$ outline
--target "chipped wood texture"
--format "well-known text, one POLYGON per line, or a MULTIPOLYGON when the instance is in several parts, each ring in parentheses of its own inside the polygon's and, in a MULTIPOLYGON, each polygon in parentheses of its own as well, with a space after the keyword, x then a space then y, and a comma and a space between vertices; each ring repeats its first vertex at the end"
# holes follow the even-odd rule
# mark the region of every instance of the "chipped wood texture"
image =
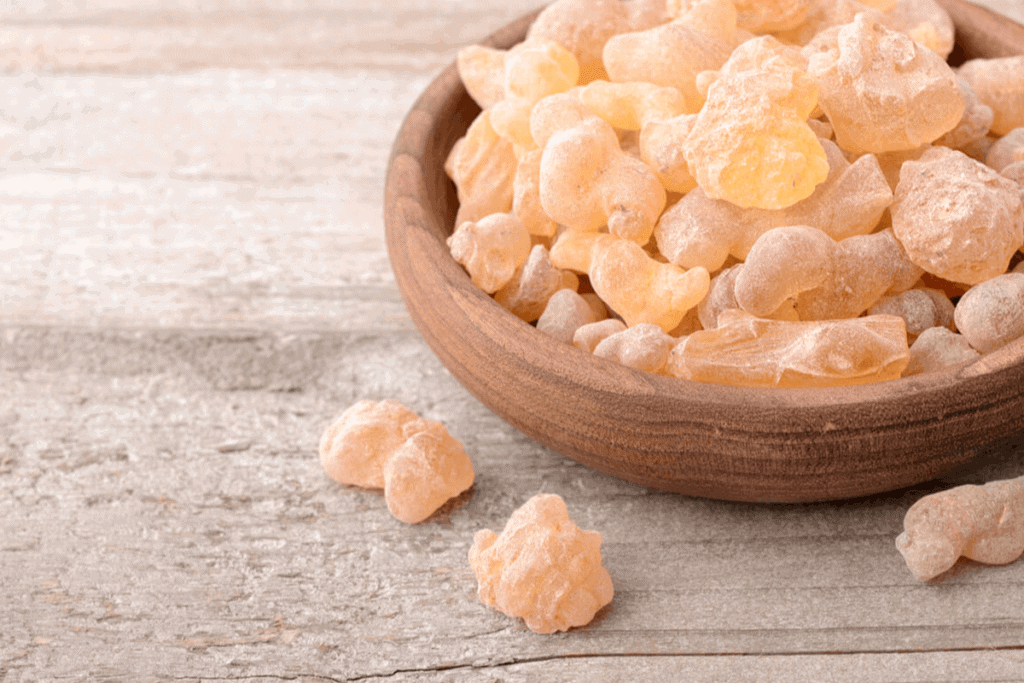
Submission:
MULTIPOLYGON (((388 270, 380 207, 389 144, 416 95, 457 48, 533 7, 523 0, 367 3, 217 0, 0 3, 0 529, 0 681, 270 681, 616 681, 629 679, 715 681, 1018 681, 1024 668, 1024 562, 992 569, 962 560, 939 584, 919 585, 892 545, 907 508, 924 492, 1024 474, 1024 448, 913 490, 840 503, 778 506, 737 504, 658 493, 587 469, 528 440, 481 406, 440 365, 411 325, 388 270), (617 596, 591 626, 568 634, 541 637, 479 603, 465 557, 475 530, 500 527, 516 506, 539 491, 561 493, 581 527, 599 529, 617 596), (478 470, 475 488, 425 524, 407 527, 388 515, 381 494, 336 486, 321 472, 315 453, 319 434, 337 412, 361 397, 399 399, 462 438, 478 470)), ((1023 19, 1024 2, 992 2, 995 7, 1023 19)))

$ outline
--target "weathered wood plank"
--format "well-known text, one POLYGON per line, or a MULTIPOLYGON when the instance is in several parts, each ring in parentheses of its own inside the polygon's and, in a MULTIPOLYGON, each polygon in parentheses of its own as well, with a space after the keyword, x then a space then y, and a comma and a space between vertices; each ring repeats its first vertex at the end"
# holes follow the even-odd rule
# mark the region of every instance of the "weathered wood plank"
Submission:
MULTIPOLYGON (((661 668, 666 663, 646 656, 701 655, 699 671, 720 672, 729 652, 759 653, 790 667, 789 654, 937 651, 1009 647, 1018 658, 1024 646, 1024 563, 989 569, 964 561, 938 585, 918 585, 892 546, 906 509, 922 493, 943 485, 1013 476, 1024 470, 1024 448, 1005 453, 974 471, 911 491, 834 504, 755 506, 662 494, 594 472, 527 440, 459 388, 415 333, 276 333, 252 331, 100 330, 6 327, 0 335, 0 559, 5 592, 0 599, 0 657, 11 680, 29 680, 39 670, 56 679, 118 680, 174 671, 176 676, 316 675, 341 680, 447 667, 504 678, 505 663, 614 654, 661 668), (514 507, 541 490, 563 494, 579 524, 603 532, 606 563, 616 583, 617 598, 588 629, 544 638, 478 603, 465 556, 476 529, 500 527, 514 507), (474 459, 478 480, 472 493, 426 524, 410 527, 391 519, 379 493, 339 487, 323 475, 315 454, 319 434, 335 413, 359 397, 400 399, 427 417, 444 421, 474 459)), ((949 680, 958 674, 937 668, 920 680, 949 680)), ((564 662, 543 680, 557 680, 575 670, 564 662)), ((1002 662, 973 670, 998 680, 1002 662)), ((524 667, 521 680, 547 665, 524 667)), ((615 660, 601 658, 590 665, 594 671, 615 660)))

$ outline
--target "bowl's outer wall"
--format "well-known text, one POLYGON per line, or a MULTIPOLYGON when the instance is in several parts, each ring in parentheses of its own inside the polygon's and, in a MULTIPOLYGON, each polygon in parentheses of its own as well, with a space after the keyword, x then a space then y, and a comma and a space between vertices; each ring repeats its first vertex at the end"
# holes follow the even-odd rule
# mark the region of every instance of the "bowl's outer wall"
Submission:
MULTIPOLYGON (((386 186, 385 215, 388 248, 396 280, 414 323, 441 361, 472 394, 516 428, 553 449, 597 469, 634 482, 681 493, 729 500, 787 502, 848 498, 901 488, 933 478, 1020 437, 1024 426, 1024 339, 963 368, 882 383, 837 389, 792 390, 739 388, 698 383, 639 372, 589 355, 553 339, 508 313, 472 284, 464 270, 450 256, 444 240, 451 234, 457 203, 454 188, 442 168, 448 152, 480 110, 465 93, 453 64, 430 85, 410 112, 394 144, 386 186)), ((1024 54, 1024 28, 970 3, 941 0, 957 22, 959 47, 966 58, 1024 54)), ((505 48, 523 39, 535 12, 512 23, 490 37, 485 43, 505 48)))

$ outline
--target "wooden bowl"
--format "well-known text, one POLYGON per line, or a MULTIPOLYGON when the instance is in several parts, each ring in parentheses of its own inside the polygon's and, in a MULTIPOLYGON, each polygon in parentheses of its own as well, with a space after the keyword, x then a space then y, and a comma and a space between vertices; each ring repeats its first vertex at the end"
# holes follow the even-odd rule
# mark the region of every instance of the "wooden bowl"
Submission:
MULTIPOLYGON (((414 323, 440 360, 472 394, 509 423, 542 444, 598 470, 641 484, 691 495, 730 500, 788 502, 847 498, 902 488, 924 481, 1007 445, 1024 430, 1024 339, 959 368, 870 385, 822 389, 762 389, 712 385, 641 372, 592 356, 548 336, 509 313, 471 283, 467 274, 451 257, 444 241, 452 232, 457 203, 454 188, 442 168, 448 152, 479 111, 462 86, 453 63, 427 89, 410 112, 393 146, 385 192, 385 220, 388 248, 396 279, 414 323)), ((1024 27, 968 2, 942 0, 957 25, 959 59, 1024 54, 1024 27)), ((506 48, 522 40, 536 12, 523 17, 489 37, 485 44, 506 48)))

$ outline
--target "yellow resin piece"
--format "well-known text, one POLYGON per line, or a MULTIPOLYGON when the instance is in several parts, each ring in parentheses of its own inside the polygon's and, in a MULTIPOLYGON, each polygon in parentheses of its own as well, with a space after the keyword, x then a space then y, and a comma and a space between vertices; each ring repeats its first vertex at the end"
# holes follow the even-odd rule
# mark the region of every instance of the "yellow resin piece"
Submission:
POLYGON ((491 125, 489 112, 484 110, 474 121, 463 138, 455 144, 444 167, 455 184, 460 204, 454 225, 458 226, 467 221, 476 221, 490 214, 507 212, 512 208, 513 188, 512 184, 518 167, 518 162, 512 144, 498 135, 491 125))
POLYGON ((666 364, 669 355, 677 340, 668 335, 659 326, 649 323, 642 323, 610 335, 599 342, 593 350, 593 355, 610 360, 635 369, 658 374, 666 364))
POLYGON ((487 110, 505 97, 504 74, 507 51, 479 45, 471 45, 460 49, 457 55, 456 64, 460 77, 467 91, 481 109, 487 110))
MULTIPOLYGON (((686 141, 686 158, 692 173, 701 189, 711 198, 725 200, 744 208, 782 209, 808 197, 829 174, 829 163, 818 138, 806 123, 817 101, 817 88, 807 75, 782 54, 774 54, 755 68, 735 71, 727 64, 708 90, 708 98, 686 141)), ((747 43, 774 41, 769 37, 763 37, 747 43)))
POLYGON ((896 538, 896 546, 917 580, 928 581, 952 567, 960 556, 990 565, 1005 565, 1017 560, 1024 551, 1024 476, 1014 479, 994 481, 981 486, 964 485, 920 498, 906 513, 903 532, 896 538))
POLYGON ((910 346, 910 360, 902 375, 904 377, 936 371, 978 359, 982 354, 971 347, 965 338, 945 327, 930 327, 922 332, 910 346))
POLYGON ((738 15, 737 24, 742 28, 755 33, 767 33, 794 29, 804 22, 815 3, 811 0, 736 0, 735 4, 738 15))
MULTIPOLYGON (((703 102, 703 97, 696 88, 696 76, 703 71, 718 69, 728 58, 735 45, 735 18, 730 26, 727 18, 724 23, 708 21, 697 6, 669 23, 644 31, 620 34, 609 40, 604 49, 603 58, 610 80, 623 83, 634 82, 646 82, 676 88, 684 97, 688 113, 698 112, 703 102)), ((715 2, 718 8, 727 12, 732 3, 715 2)), ((711 4, 710 0, 702 5, 711 4)))
POLYGON ((957 76, 957 83, 965 103, 965 109, 959 124, 950 131, 933 142, 937 145, 941 145, 961 150, 983 138, 988 134, 994 119, 994 113, 992 109, 981 101, 968 82, 962 76, 957 76))
POLYGON ((654 323, 666 332, 675 328, 689 309, 697 305, 708 291, 710 279, 707 271, 700 267, 686 271, 674 265, 661 263, 651 258, 641 247, 626 239, 595 240, 592 248, 589 275, 592 287, 605 303, 631 327, 641 323, 654 323))
POLYGON ((667 367, 668 373, 680 378, 739 386, 803 388, 854 385, 898 378, 908 362, 909 354, 903 320, 894 316, 874 316, 842 320, 795 322, 760 319, 740 310, 726 310, 719 315, 717 329, 695 332, 677 343, 670 356, 667 367))
POLYGON ((473 282, 481 289, 490 294, 504 287, 513 277, 516 271, 528 258, 532 245, 529 232, 513 214, 492 214, 476 222, 463 222, 448 239, 447 244, 454 259, 467 270, 473 282))
POLYGON ((528 30, 527 39, 544 38, 557 42, 569 50, 578 61, 580 72, 580 82, 584 84, 597 79, 607 79, 607 73, 602 62, 602 51, 607 41, 614 35, 625 32, 645 30, 669 20, 665 0, 631 0, 627 3, 620 0, 556 0, 541 12, 528 30))
POLYGON ((965 284, 976 284, 1005 272, 1012 256, 1024 241, 1024 209, 1018 187, 1015 183, 962 153, 945 147, 932 147, 917 161, 903 163, 891 210, 893 230, 912 260, 928 272, 950 281, 965 284))
POLYGON ((513 196, 512 211, 526 227, 532 236, 553 237, 557 229, 557 223, 550 218, 543 210, 540 200, 540 166, 542 154, 541 150, 537 149, 528 152, 520 157, 516 173, 513 182, 513 196))
POLYGON ((600 608, 612 601, 614 592, 611 577, 603 566, 600 550, 602 535, 595 531, 583 531, 570 519, 564 501, 557 495, 539 493, 512 514, 500 536, 487 528, 476 532, 468 556, 470 567, 478 581, 478 595, 481 602, 514 618, 523 618, 528 628, 539 633, 553 633, 588 624, 600 608))
POLYGON ((828 115, 840 147, 855 153, 909 150, 931 142, 956 127, 962 118, 965 106, 955 75, 942 58, 900 33, 887 29, 866 13, 861 13, 850 23, 820 36, 807 49, 809 60, 808 72, 820 88, 820 107, 828 115))
POLYGON ((654 235, 660 251, 671 262, 686 268, 701 266, 710 271, 719 270, 730 255, 744 260, 753 244, 762 234, 773 228, 790 225, 812 225, 837 240, 871 232, 892 200, 892 193, 874 155, 863 155, 851 165, 832 141, 820 140, 831 169, 825 181, 816 187, 811 196, 785 209, 773 210, 754 208, 741 208, 728 201, 711 199, 700 187, 688 193, 662 215, 655 229, 654 235))
POLYGON ((606 223, 610 233, 643 245, 649 240, 655 224, 666 203, 666 193, 655 175, 645 164, 622 151, 614 129, 600 118, 586 118, 575 127, 558 133, 548 140, 542 155, 540 174, 540 199, 544 212, 557 222, 576 230, 596 230, 606 223))
POLYGON ((965 62, 959 69, 958 74, 969 83, 981 101, 993 110, 994 116, 990 131, 996 135, 1005 135, 1015 128, 1024 127, 1024 55, 1008 57, 991 59, 976 59, 965 62))
POLYGON ((551 248, 550 257, 552 262, 557 268, 566 269, 580 273, 589 273, 593 251, 598 243, 602 244, 613 243, 617 238, 606 233, 570 230, 566 230, 559 235, 551 248))
POLYGON ((929 49, 945 61, 954 48, 954 24, 949 14, 934 0, 898 0, 891 9, 877 7, 883 11, 875 15, 881 23, 889 29, 903 33, 919 44, 929 49))

